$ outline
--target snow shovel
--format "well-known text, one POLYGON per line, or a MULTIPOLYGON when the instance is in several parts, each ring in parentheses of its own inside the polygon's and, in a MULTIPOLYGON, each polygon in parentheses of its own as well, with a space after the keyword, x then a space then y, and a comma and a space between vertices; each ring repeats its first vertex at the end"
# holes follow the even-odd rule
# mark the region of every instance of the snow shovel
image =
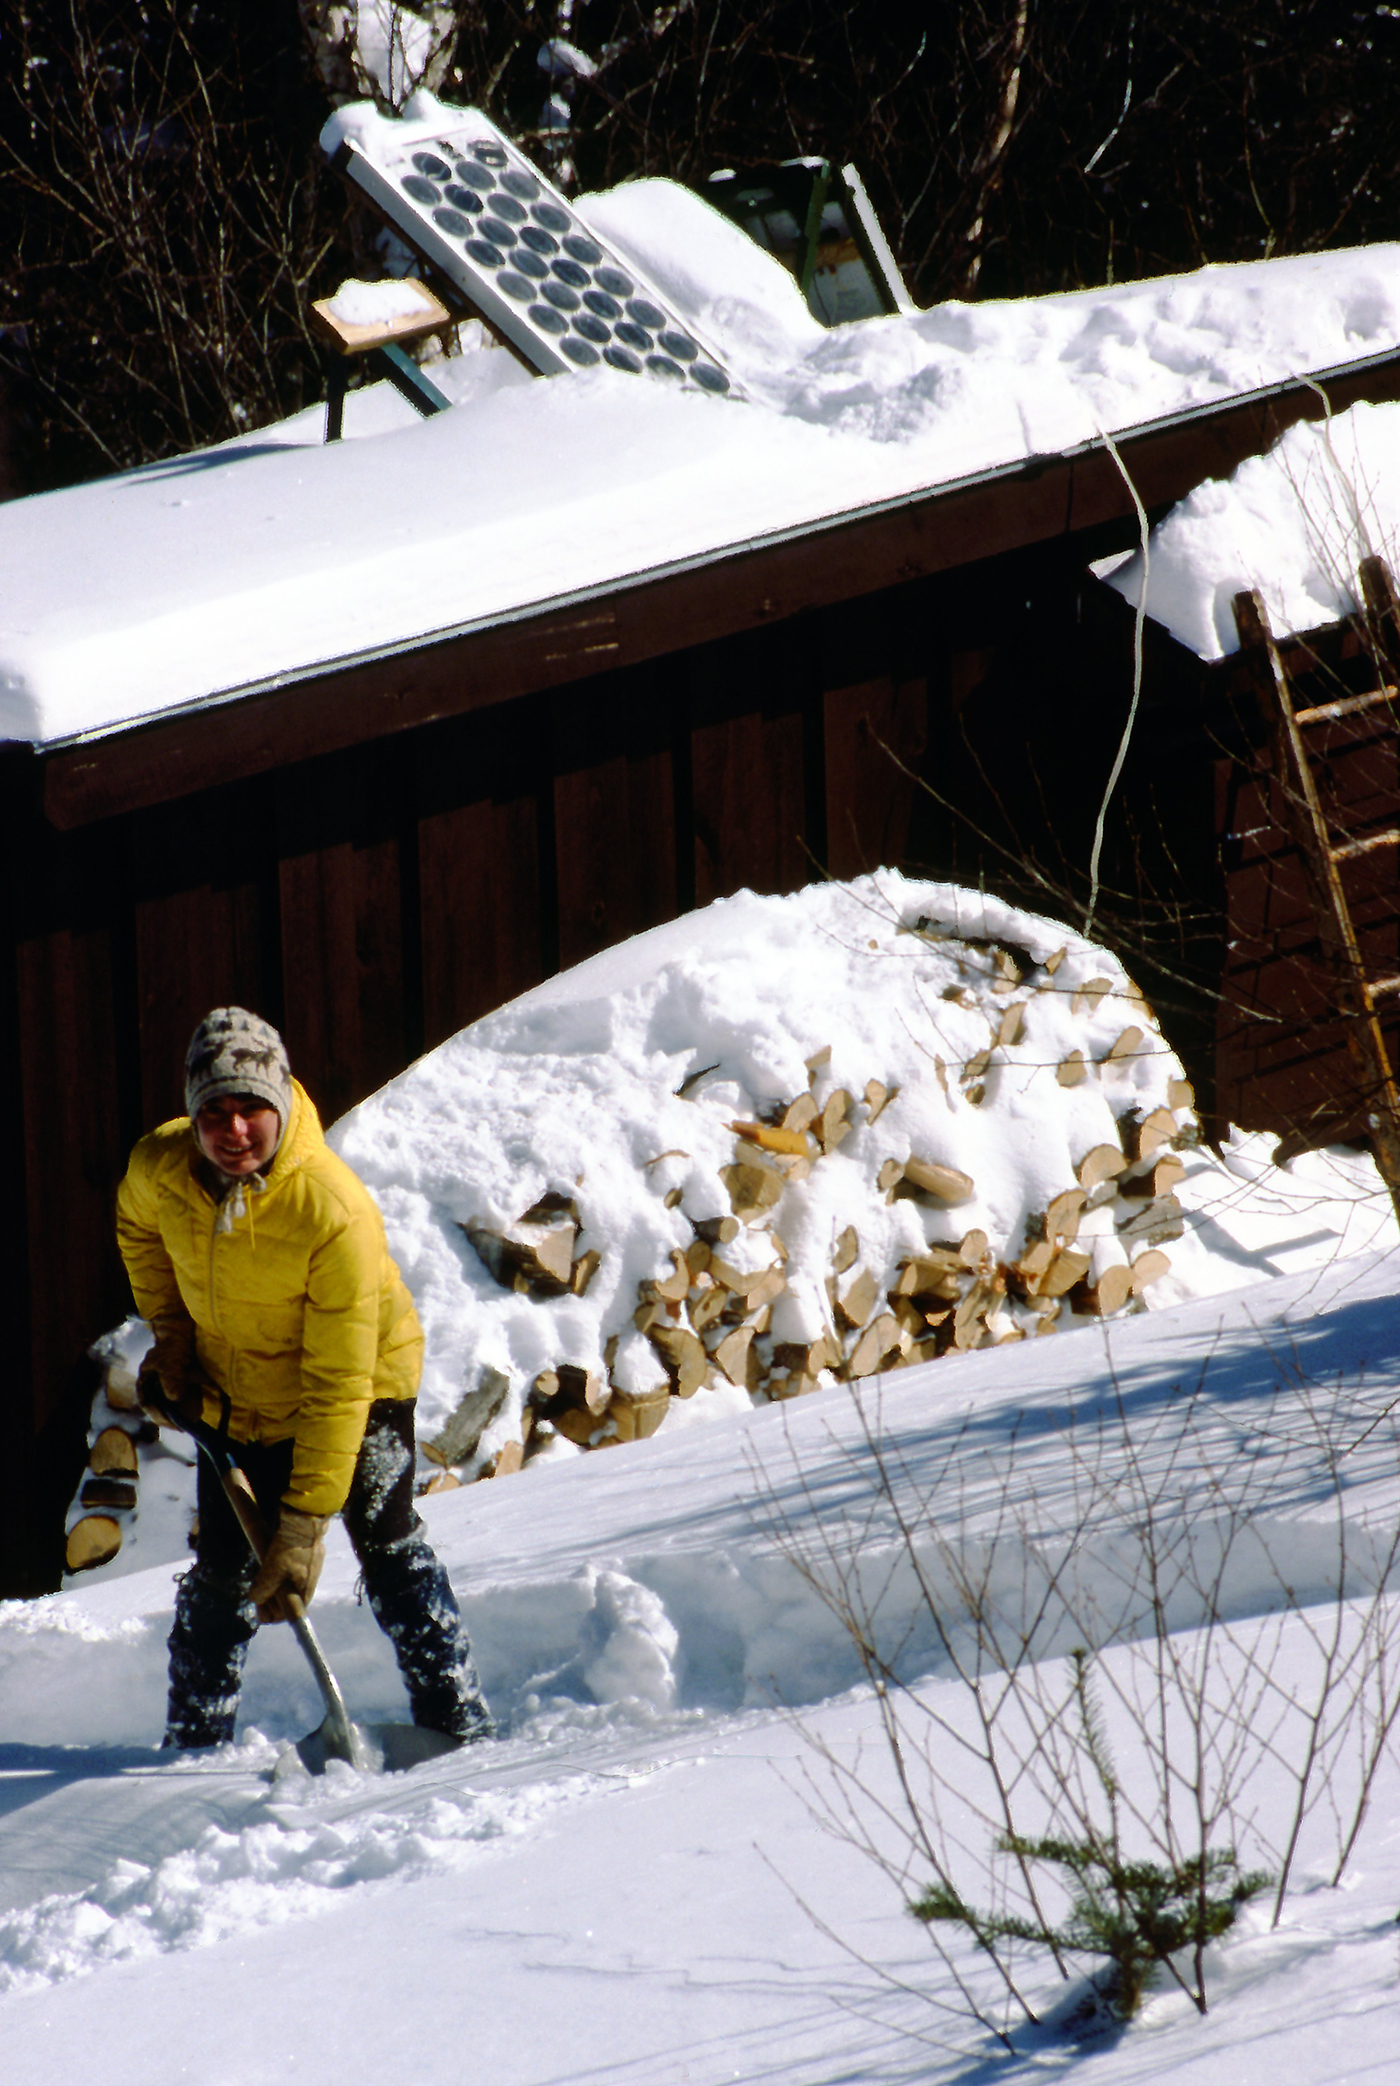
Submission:
MULTIPOLYGON (((299 1596, 285 1594, 291 1627, 315 1677, 327 1712, 320 1726, 300 1740, 294 1750, 311 1774, 323 1774, 329 1761, 337 1758, 359 1771, 401 1770, 458 1749, 461 1741, 425 1727, 379 1723, 366 1728, 351 1720, 341 1691, 299 1596)), ((272 1536, 248 1480, 223 1436, 203 1423, 178 1415, 161 1398, 158 1404, 174 1424, 189 1433, 215 1470, 256 1559, 260 1564, 272 1536)), ((148 1394, 147 1403, 158 1402, 148 1394)))

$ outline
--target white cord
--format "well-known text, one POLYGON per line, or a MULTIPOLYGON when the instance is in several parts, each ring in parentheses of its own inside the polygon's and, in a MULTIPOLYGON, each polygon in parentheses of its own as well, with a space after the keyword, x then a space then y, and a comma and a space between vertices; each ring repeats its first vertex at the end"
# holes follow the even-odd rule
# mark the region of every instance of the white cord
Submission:
POLYGON ((1139 705, 1142 682, 1143 636, 1150 563, 1149 529, 1145 508, 1112 437, 1101 428, 1100 434, 1120 473, 1133 501, 1138 517, 1142 558, 1142 572, 1135 617, 1133 655, 1134 664, 1132 701, 1123 734, 1098 813, 1090 861, 1090 893, 1083 931, 1086 939, 1090 937, 1099 893, 1099 868, 1108 806, 1125 762, 1139 705))

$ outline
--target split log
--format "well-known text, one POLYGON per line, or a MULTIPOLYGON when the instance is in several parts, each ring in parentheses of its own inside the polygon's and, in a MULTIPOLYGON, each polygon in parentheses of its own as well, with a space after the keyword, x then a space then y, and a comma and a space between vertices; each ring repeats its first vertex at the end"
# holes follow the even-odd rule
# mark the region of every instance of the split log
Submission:
POLYGON ((892 1313, 886 1313, 877 1319, 862 1333, 853 1350, 847 1365, 849 1377, 859 1378, 875 1373, 886 1356, 898 1348, 901 1328, 892 1313))
POLYGON ((832 1259, 833 1272, 837 1275, 844 1273, 852 1266, 859 1256, 860 1244, 855 1225, 848 1225, 835 1242, 832 1259))
POLYGON ((949 1205, 957 1205, 972 1199, 976 1191, 973 1179, 952 1166, 912 1156, 904 1164, 903 1177, 917 1188, 949 1205))
POLYGON ((1112 1315, 1123 1307, 1132 1292, 1132 1271, 1127 1265, 1119 1263, 1107 1267, 1096 1285, 1095 1298, 1099 1312, 1104 1316, 1112 1315))
POLYGON ((466 1462, 475 1452, 481 1436, 503 1407, 510 1389, 510 1377, 490 1364, 481 1369, 476 1386, 465 1394, 438 1435, 422 1444, 424 1456, 442 1466, 466 1462))
POLYGON ((1047 973, 1053 977, 1061 966, 1068 952, 1066 944, 1045 960, 1044 967, 1047 973))
POLYGON ((524 1446, 519 1440, 512 1439, 507 1441, 497 1453, 488 1472, 482 1473, 493 1478, 500 1478, 517 1472, 522 1468, 525 1459, 524 1446))
POLYGON ((1105 1056, 1104 1063, 1118 1062, 1137 1056, 1144 1041, 1144 1032, 1138 1027, 1130 1026, 1122 1031, 1111 1046, 1105 1056))
POLYGON ((1152 1177, 1153 1195, 1159 1199, 1170 1195, 1186 1174, 1184 1161, 1174 1153, 1169 1153, 1157 1161, 1152 1177))
POLYGON ((608 1416, 615 1425, 619 1440, 631 1441, 649 1438, 657 1432, 669 1408, 670 1389, 668 1384, 639 1392, 614 1390, 608 1409, 608 1416))
POLYGON ((1087 1067, 1085 1055, 1081 1050, 1075 1050, 1058 1066, 1056 1074, 1057 1081, 1062 1087, 1071 1088, 1083 1082, 1087 1076, 1087 1067))
POLYGON ((897 1093, 897 1088, 892 1089, 887 1087, 879 1080, 873 1079, 867 1083, 864 1092, 864 1098, 868 1111, 867 1122, 874 1123, 897 1093))
POLYGON ((1129 1162, 1118 1145, 1103 1143, 1092 1148, 1077 1167, 1077 1177, 1082 1188, 1088 1193, 1105 1181, 1120 1174, 1129 1162))
POLYGON ((1055 1259, 1058 1249, 1052 1241, 1044 1240, 1035 1243, 1026 1249, 1015 1266, 1015 1271, 1028 1293, 1033 1296, 1038 1294, 1042 1279, 1055 1259))
POLYGON ((695 1220, 693 1227, 697 1237, 713 1247, 730 1242, 738 1235, 740 1228, 739 1220, 731 1215, 695 1220))
POLYGON ((805 1131, 744 1120, 730 1122, 729 1128, 737 1135, 764 1151, 791 1156, 806 1157, 810 1155, 810 1145, 805 1131))
POLYGON ((904 1165, 897 1160, 892 1158, 882 1163, 877 1176, 877 1186, 886 1197, 887 1202, 892 1200, 895 1192, 904 1176, 904 1165))
POLYGON ((95 1514, 86 1516, 75 1523, 68 1533, 65 1546, 65 1569, 73 1573, 96 1568, 108 1562, 118 1554, 122 1541, 121 1526, 111 1516, 95 1514))
POLYGON ((439 1468, 427 1481, 422 1488, 423 1495, 440 1493, 448 1490, 461 1488, 461 1481, 454 1471, 439 1468))
POLYGON ((997 1044, 1001 1047, 1010 1047, 1020 1042, 1024 1031, 1025 1015, 1025 1002, 1018 1002, 1004 1009, 997 1031, 997 1044))
POLYGON ((1052 1243, 1063 1245, 1071 1244, 1077 1235, 1081 1216, 1088 1198, 1081 1187, 1063 1192, 1052 1200, 1046 1212, 1045 1225, 1046 1238, 1052 1243))
POLYGON ((849 1118, 853 1098, 845 1088, 839 1088, 827 1099, 821 1114, 819 1135, 824 1153, 830 1153, 848 1135, 853 1126, 849 1118))
POLYGON ((863 1267, 836 1302, 836 1310, 849 1328, 857 1330, 865 1325, 871 1317, 879 1297, 879 1291, 876 1279, 869 1269, 863 1267))
POLYGON ((580 1296, 586 1294, 588 1288, 601 1263, 601 1253, 595 1249, 589 1249, 573 1263, 570 1278, 570 1288, 573 1294, 580 1296))
POLYGON ((829 1065, 832 1053, 832 1048, 828 1043, 804 1061, 810 1084, 814 1084, 817 1074, 829 1065))
POLYGON ((81 1487, 80 1504, 84 1509, 100 1508, 115 1511, 133 1511, 137 1504, 137 1484, 132 1478, 102 1476, 88 1478, 81 1487))
POLYGON ((1168 1083, 1168 1106, 1175 1111, 1194 1109, 1194 1092, 1190 1082, 1184 1078, 1171 1078, 1168 1083))
POLYGON ((1039 1282, 1039 1294, 1050 1297, 1063 1296, 1088 1274, 1091 1264, 1091 1255, 1071 1248, 1059 1251, 1039 1282))
POLYGON ((796 1132, 804 1132, 816 1121, 820 1111, 813 1095, 808 1091, 795 1098, 782 1116, 782 1125, 785 1129, 796 1132))
POLYGON ((714 1350, 715 1359, 729 1380, 737 1386, 747 1388, 752 1344, 754 1334, 752 1326, 741 1326, 729 1332, 714 1350))
POLYGON ((88 1467, 94 1475, 124 1475, 135 1478, 140 1474, 135 1438, 122 1427, 110 1426, 101 1430, 94 1441, 88 1460, 88 1467))
POLYGON ((990 1241, 987 1233, 979 1227, 968 1232, 961 1241, 958 1250, 958 1259, 967 1267, 974 1270, 980 1268, 990 1252, 990 1241))
POLYGON ((911 1298, 932 1297, 954 1300, 961 1294, 960 1277, 965 1271, 960 1253, 951 1249, 930 1247, 919 1258, 905 1262, 900 1267, 895 1294, 911 1298))
POLYGON ((699 1277, 708 1269, 713 1250, 710 1244, 704 1239, 696 1237, 685 1250, 685 1259, 693 1278, 699 1277))
POLYGON ((672 1250, 673 1269, 669 1275, 653 1279, 649 1286, 653 1295, 667 1302, 680 1302, 689 1294, 692 1278, 691 1271, 684 1255, 679 1250, 672 1250))
POLYGON ((712 1256, 709 1272, 714 1282, 733 1297, 740 1299, 747 1310, 757 1309, 776 1298, 786 1286, 786 1278, 781 1268, 771 1267, 748 1271, 740 1271, 718 1256, 712 1256))
POLYGON ((701 1295, 699 1299, 691 1304, 689 1314, 691 1326, 698 1333, 719 1319, 727 1307, 731 1293, 716 1282, 701 1295))
POLYGON ((1177 1127, 1172 1110, 1160 1106, 1151 1112, 1141 1123, 1138 1133, 1138 1158, 1143 1161, 1151 1160, 1164 1146, 1170 1146, 1177 1133, 1177 1127))
POLYGON ((1170 1259, 1165 1253, 1157 1250, 1151 1250, 1140 1255, 1133 1263, 1131 1273, 1133 1292, 1139 1295, 1152 1283, 1160 1279, 1170 1270, 1170 1259))
POLYGON ((770 1374, 764 1387, 769 1398, 774 1401, 784 1401, 816 1391, 820 1387, 814 1377, 795 1371, 785 1374, 778 1372, 770 1374))
POLYGON ((558 1221, 524 1222, 505 1234, 475 1220, 467 1220, 461 1227, 488 1271, 504 1287, 528 1291, 545 1297, 566 1294, 571 1287, 577 1224, 573 1217, 561 1216, 558 1221))
POLYGON ((648 1329, 648 1334, 666 1366, 677 1394, 685 1399, 691 1396, 709 1380, 709 1359, 703 1344, 693 1331, 679 1326, 656 1325, 648 1329))
POLYGON ((1080 986, 1075 992, 1071 1006, 1072 1013, 1078 1015, 1086 1011, 1092 1013, 1097 1007, 1099 1001, 1113 989, 1112 983, 1109 979, 1099 976, 1080 986))
POLYGON ((558 1433, 579 1447, 586 1448, 592 1445, 603 1424, 599 1416, 582 1406, 564 1408, 550 1414, 550 1423, 558 1433))
POLYGON ((774 1207, 781 1197, 785 1183, 783 1176, 774 1169, 763 1165, 738 1161, 720 1169, 720 1177, 729 1196, 734 1214, 744 1221, 752 1221, 774 1207))

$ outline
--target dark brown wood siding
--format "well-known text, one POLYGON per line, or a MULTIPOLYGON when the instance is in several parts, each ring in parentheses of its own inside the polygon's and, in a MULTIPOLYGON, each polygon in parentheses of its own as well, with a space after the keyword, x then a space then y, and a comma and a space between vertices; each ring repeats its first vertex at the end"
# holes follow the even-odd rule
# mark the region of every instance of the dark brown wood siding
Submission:
MULTIPOLYGON (((30 1373, 0 1386, 7 1423, 31 1460, 92 1339, 130 1308, 112 1237, 112 1199, 131 1144, 142 1129, 181 1111, 183 1053, 193 1026, 210 1005, 251 1004, 282 1028, 294 1068, 328 1122, 455 1031, 552 972, 740 887, 786 892, 825 872, 828 834, 837 833, 840 872, 901 857, 914 787, 878 751, 877 734, 917 761, 926 726, 924 685, 907 648, 916 615, 840 608, 541 690, 61 831, 44 814, 45 763, 23 751, 7 753, 8 1061, 22 1110, 24 1166, 7 1267, 31 1319, 30 1373)), ((32 1531, 13 1546, 32 1556, 32 1531)), ((13 1556, 4 1584, 21 1583, 13 1556)))

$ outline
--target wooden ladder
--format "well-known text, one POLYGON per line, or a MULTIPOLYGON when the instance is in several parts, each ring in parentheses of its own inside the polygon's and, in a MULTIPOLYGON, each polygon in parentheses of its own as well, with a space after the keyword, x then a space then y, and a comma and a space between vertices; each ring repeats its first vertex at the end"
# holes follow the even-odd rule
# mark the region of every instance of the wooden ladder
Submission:
POLYGON ((1324 811, 1307 742, 1308 728, 1380 710, 1400 734, 1400 607, 1393 578, 1381 557, 1366 557, 1359 568, 1367 647, 1379 670, 1379 685, 1368 691, 1302 707, 1296 703, 1292 681, 1258 591, 1248 590, 1234 596, 1233 609, 1241 646, 1261 667, 1256 681, 1266 724, 1275 737, 1277 776, 1290 834, 1302 857, 1322 947, 1335 982, 1351 1058, 1378 1165, 1400 1221, 1400 1096, 1382 1032, 1378 1005, 1400 997, 1400 974, 1371 975, 1364 960, 1343 876, 1348 866, 1383 849, 1400 849, 1400 826, 1351 835, 1324 811))

